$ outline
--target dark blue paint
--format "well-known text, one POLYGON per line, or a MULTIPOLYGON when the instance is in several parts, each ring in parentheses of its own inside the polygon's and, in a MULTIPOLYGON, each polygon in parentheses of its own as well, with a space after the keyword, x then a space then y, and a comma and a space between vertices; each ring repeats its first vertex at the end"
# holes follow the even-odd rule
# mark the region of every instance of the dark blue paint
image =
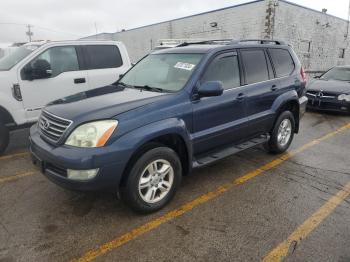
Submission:
POLYGON ((84 123, 104 119, 117 119, 120 123, 104 148, 78 148, 57 144, 50 144, 41 138, 36 125, 32 127, 30 132, 32 153, 44 161, 64 169, 85 170, 99 168, 99 173, 93 180, 84 182, 71 181, 64 177, 48 171, 44 174, 57 184, 70 188, 81 190, 91 190, 106 189, 117 190, 127 165, 134 153, 142 146, 148 142, 164 135, 174 135, 183 141, 189 153, 185 156, 191 164, 197 156, 224 145, 243 142, 257 135, 267 133, 271 131, 279 109, 287 103, 299 103, 305 85, 302 81, 300 74, 301 65, 290 47, 286 46, 262 45, 226 45, 217 46, 208 45, 204 46, 190 46, 159 51, 158 53, 188 53, 195 52, 204 54, 203 58, 194 71, 190 79, 181 91, 171 94, 142 91, 128 88, 121 88, 117 83, 106 87, 82 93, 53 102, 44 109, 53 114, 73 121, 72 125, 66 133, 62 140, 63 142, 75 128, 84 123), (201 76, 211 60, 218 55, 227 52, 237 52, 243 46, 246 49, 251 47, 260 48, 285 48, 291 52, 296 64, 294 72, 289 76, 251 85, 244 85, 244 80, 241 87, 224 90, 220 96, 206 97, 200 97, 197 92, 200 85, 201 76))

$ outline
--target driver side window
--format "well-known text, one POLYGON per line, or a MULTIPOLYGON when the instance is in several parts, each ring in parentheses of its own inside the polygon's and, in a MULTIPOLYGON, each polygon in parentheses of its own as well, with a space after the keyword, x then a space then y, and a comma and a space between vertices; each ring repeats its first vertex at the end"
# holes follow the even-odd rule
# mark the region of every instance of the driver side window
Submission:
POLYGON ((49 77, 55 77, 61 73, 71 71, 75 71, 79 70, 79 66, 78 59, 75 47, 71 46, 63 46, 61 47, 54 47, 47 50, 41 54, 32 61, 30 63, 31 68, 34 69, 40 67, 40 68, 44 67, 48 70, 51 70, 49 77))

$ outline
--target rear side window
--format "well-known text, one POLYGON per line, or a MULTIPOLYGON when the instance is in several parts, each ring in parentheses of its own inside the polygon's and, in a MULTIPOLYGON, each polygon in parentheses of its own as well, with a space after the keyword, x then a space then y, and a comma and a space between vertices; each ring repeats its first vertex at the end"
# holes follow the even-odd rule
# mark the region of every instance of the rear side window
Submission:
POLYGON ((239 66, 238 62, 237 55, 231 54, 233 55, 220 56, 213 61, 208 67, 202 79, 202 83, 209 81, 222 81, 224 89, 228 89, 240 86, 240 81, 239 66))
POLYGON ((120 52, 117 46, 111 45, 90 45, 85 47, 87 58, 87 69, 97 69, 116 68, 122 66, 123 63, 120 52))
POLYGON ((242 50, 241 53, 245 71, 246 84, 251 84, 269 80, 269 76, 265 53, 263 50, 242 50))
POLYGON ((294 62, 288 50, 280 49, 269 49, 269 51, 272 61, 273 62, 277 78, 278 77, 282 77, 290 75, 294 70, 295 66, 294 62))

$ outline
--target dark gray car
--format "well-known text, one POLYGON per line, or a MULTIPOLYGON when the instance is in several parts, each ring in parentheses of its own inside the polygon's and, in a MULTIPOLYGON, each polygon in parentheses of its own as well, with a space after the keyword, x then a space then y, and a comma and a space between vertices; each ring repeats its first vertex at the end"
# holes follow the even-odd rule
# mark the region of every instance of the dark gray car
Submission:
POLYGON ((342 112, 350 113, 350 66, 338 66, 334 67, 310 83, 307 87, 307 92, 306 94, 309 99, 308 105, 307 105, 309 109, 342 112))

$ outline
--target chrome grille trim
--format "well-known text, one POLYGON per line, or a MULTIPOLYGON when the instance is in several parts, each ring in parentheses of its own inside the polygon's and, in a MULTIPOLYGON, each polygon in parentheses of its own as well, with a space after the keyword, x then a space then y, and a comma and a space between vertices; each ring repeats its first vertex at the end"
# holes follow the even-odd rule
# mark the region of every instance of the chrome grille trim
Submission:
POLYGON ((43 110, 39 119, 38 123, 41 134, 44 138, 56 143, 60 140, 66 131, 71 125, 73 121, 59 117, 48 112, 43 110))
MULTIPOLYGON (((321 92, 323 95, 319 98, 326 98, 333 99, 337 98, 337 96, 332 94, 328 92, 321 92)), ((318 96, 320 92, 318 91, 308 91, 307 90, 306 95, 314 97, 320 97, 318 96)))

